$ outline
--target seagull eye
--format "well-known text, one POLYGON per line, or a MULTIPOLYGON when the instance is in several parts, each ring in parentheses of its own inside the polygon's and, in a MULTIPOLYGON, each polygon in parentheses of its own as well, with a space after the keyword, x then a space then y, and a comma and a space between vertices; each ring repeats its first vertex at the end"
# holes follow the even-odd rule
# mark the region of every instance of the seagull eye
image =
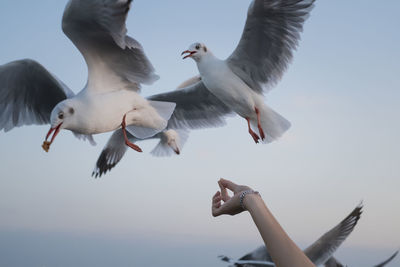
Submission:
POLYGON ((64 114, 62 112, 58 114, 58 118, 62 120, 64 118, 64 114))
POLYGON ((74 114, 74 109, 72 108, 70 108, 69 111, 70 114, 74 114))
POLYGON ((200 44, 198 44, 195 46, 196 50, 199 50, 200 48, 200 44))

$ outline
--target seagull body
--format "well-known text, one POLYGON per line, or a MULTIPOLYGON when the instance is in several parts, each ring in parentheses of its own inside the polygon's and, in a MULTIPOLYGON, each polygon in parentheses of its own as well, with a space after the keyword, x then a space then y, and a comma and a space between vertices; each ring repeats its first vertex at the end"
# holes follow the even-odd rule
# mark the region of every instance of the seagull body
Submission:
MULTIPOLYGON (((167 123, 150 104, 150 103, 134 91, 124 90, 120 90, 108 93, 98 94, 94 94, 87 90, 84 90, 74 97, 60 102, 54 109, 53 114, 58 114, 61 110, 66 110, 73 107, 75 115, 68 122, 64 119, 62 128, 86 135, 97 134, 112 131, 120 128, 123 116, 126 115, 126 124, 157 129, 161 131, 166 127, 167 123), (118 103, 118 105, 112 105, 112 108, 108 108, 109 104, 118 103)), ((52 123, 53 128, 58 125, 57 116, 54 115, 52 123)))
POLYGON ((231 109, 241 116, 244 117, 251 117, 254 113, 255 107, 264 104, 262 95, 257 94, 246 85, 238 76, 234 74, 224 60, 220 60, 213 55, 211 51, 208 51, 207 55, 201 58, 197 63, 198 69, 201 76, 201 79, 208 90, 223 102, 231 109))

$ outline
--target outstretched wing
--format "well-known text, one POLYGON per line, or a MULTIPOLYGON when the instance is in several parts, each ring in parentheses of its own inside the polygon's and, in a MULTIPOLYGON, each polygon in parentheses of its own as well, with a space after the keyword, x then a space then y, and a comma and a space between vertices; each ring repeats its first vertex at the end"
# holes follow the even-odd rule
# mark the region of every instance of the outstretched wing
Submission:
POLYGON ((88 84, 99 84, 100 86, 88 86, 97 90, 114 90, 115 84, 120 83, 126 88, 136 90, 140 90, 140 84, 150 84, 159 78, 154 72, 154 68, 145 54, 140 43, 132 38, 126 35, 127 31, 125 23, 132 0, 70 0, 66 7, 63 17, 62 26, 64 32, 80 51, 84 57, 88 67, 89 77, 88 84))
POLYGON ((332 257, 330 258, 329 258, 327 262, 325 262, 324 266, 327 267, 343 267, 345 266, 336 259, 337 258, 332 257))
MULTIPOLYGON (((117 163, 121 160, 127 150, 127 146, 126 146, 122 130, 118 128, 112 135, 103 149, 96 163, 96 165, 92 173, 95 178, 100 177, 115 167, 117 163)), ((129 139, 133 142, 137 141, 131 134, 127 133, 129 139)))
POLYGON ((297 47, 304 22, 309 15, 315 0, 253 0, 248 10, 247 19, 243 33, 237 48, 227 60, 229 67, 251 88, 258 93, 266 92, 280 79, 292 58, 293 54, 293 50, 297 47))
POLYGON ((336 250, 349 235, 353 230, 361 216, 363 206, 360 204, 342 221, 336 226, 322 236, 310 246, 303 251, 311 261, 317 266, 326 262, 330 258, 336 250))
POLYGON ((23 125, 40 124, 46 124, 50 122, 50 117, 52 109, 61 101, 74 95, 72 91, 54 76, 47 71, 44 67, 35 61, 28 59, 24 59, 8 63, 0 66, 0 130, 8 131, 15 127, 19 127, 23 125))
POLYGON ((377 265, 373 266, 376 267, 382 267, 389 263, 391 261, 395 258, 399 251, 396 251, 395 253, 386 260, 377 265))
POLYGON ((229 108, 208 90, 202 81, 200 81, 182 89, 169 92, 148 97, 149 100, 165 101, 177 103, 175 109, 168 123, 167 128, 178 129, 185 128, 194 129, 208 127, 217 127, 225 124, 225 116, 232 113, 231 109, 229 108))

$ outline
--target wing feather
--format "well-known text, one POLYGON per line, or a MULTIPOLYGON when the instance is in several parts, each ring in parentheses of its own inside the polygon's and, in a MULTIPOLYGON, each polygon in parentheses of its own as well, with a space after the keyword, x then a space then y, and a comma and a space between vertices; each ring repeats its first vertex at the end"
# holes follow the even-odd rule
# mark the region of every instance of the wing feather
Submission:
POLYGON ((267 91, 278 82, 286 69, 293 56, 293 51, 297 46, 304 23, 313 7, 314 0, 253 0, 248 10, 247 19, 242 36, 237 47, 232 54, 227 60, 229 66, 248 86, 258 93, 262 93, 267 91))
POLYGON ((60 102, 68 97, 74 95, 72 91, 55 77, 51 74, 41 65, 35 61, 28 59, 24 59, 8 63, 4 65, 0 66, 0 130, 8 131, 15 127, 19 127, 23 125, 40 124, 46 124, 50 122, 50 117, 52 109, 60 102))
POLYGON ((122 83, 124 88, 128 88, 137 91, 140 89, 140 84, 151 84, 159 78, 155 73, 153 66, 145 54, 143 49, 140 43, 134 39, 126 35, 127 31, 125 23, 132 0, 70 0, 66 7, 63 17, 62 26, 64 32, 80 51, 84 57, 88 66, 89 74, 88 84, 97 84, 101 83, 102 86, 90 86, 87 88, 105 88, 102 90, 114 90, 115 84, 122 83))
POLYGON ((331 258, 333 254, 342 243, 350 234, 353 230, 357 223, 360 218, 362 211, 362 204, 360 204, 343 220, 339 224, 323 235, 316 241, 310 246, 303 251, 316 266, 323 264, 331 258))
POLYGON ((198 81, 198 82, 182 89, 173 91, 166 93, 151 96, 147 99, 154 100, 172 102, 177 103, 174 112, 169 120, 167 128, 178 129, 184 128, 193 129, 208 127, 217 127, 225 124, 225 116, 233 113, 230 109, 206 88, 202 81, 198 81))

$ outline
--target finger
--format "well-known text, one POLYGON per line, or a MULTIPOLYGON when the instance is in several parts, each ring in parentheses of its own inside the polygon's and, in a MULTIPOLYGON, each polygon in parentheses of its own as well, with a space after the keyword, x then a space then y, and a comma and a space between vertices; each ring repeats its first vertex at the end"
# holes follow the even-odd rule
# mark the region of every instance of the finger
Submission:
POLYGON ((222 200, 221 196, 217 196, 213 198, 213 204, 221 201, 222 200))
POLYGON ((220 191, 218 191, 213 195, 213 199, 219 195, 220 195, 220 191))
POLYGON ((237 191, 238 185, 229 180, 228 180, 221 178, 219 182, 224 188, 227 188, 236 193, 237 193, 237 191))
POLYGON ((220 182, 219 180, 218 184, 220 188, 221 192, 222 200, 225 202, 229 200, 230 198, 229 194, 228 194, 227 190, 220 182))
POLYGON ((212 214, 215 218, 216 217, 222 214, 220 211, 221 203, 221 201, 220 201, 216 203, 213 203, 212 208, 212 214))

